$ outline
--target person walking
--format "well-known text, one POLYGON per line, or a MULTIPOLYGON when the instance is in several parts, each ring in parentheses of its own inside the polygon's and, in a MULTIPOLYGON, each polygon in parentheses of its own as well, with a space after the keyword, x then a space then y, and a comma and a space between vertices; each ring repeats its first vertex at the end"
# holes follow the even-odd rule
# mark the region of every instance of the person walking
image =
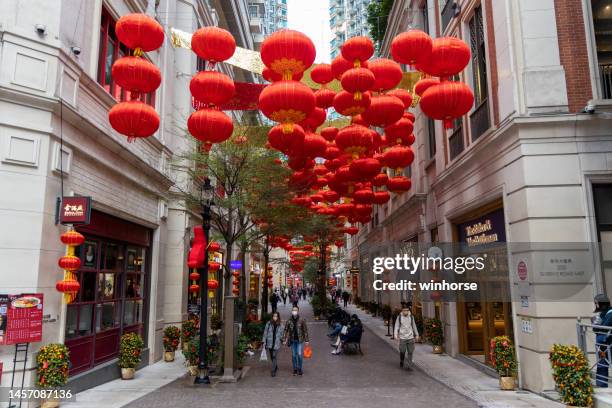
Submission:
POLYGON ((394 329, 394 338, 399 340, 400 366, 402 369, 404 366, 405 354, 408 354, 408 360, 407 369, 412 371, 412 364, 413 354, 415 347, 415 341, 418 341, 420 337, 414 318, 410 310, 411 304, 409 303, 402 302, 402 311, 396 319, 394 329))
POLYGON ((287 295, 286 288, 282 288, 284 289, 281 289, 281 296, 283 303, 283 305, 286 305, 287 295))
POLYGON ((282 334, 282 328, 280 315, 278 311, 274 311, 272 314, 272 318, 266 323, 263 335, 263 348, 269 352, 271 363, 271 376, 275 377, 278 370, 277 358, 279 350, 280 350, 282 334))
POLYGON ((347 291, 343 291, 342 294, 342 298, 345 309, 347 307, 350 295, 347 291))
POLYGON ((303 357, 304 345, 309 343, 309 336, 306 321, 299 314, 299 308, 293 305, 292 314, 285 325, 283 335, 283 343, 290 347, 292 352, 293 375, 303 375, 302 365, 303 361, 303 357))
POLYGON ((612 342, 612 313, 612 309, 609 298, 603 294, 599 294, 594 298, 595 306, 595 315, 592 320, 593 325, 600 326, 605 326, 608 328, 597 327, 592 330, 596 335, 595 345, 597 350, 596 386, 606 388, 608 387, 609 366, 612 358, 612 354, 610 349, 612 342))
POLYGON ((278 296, 276 292, 272 292, 271 296, 270 297, 270 302, 272 309, 272 311, 273 315, 276 311, 277 313, 277 307, 279 300, 278 296))
POLYGON ((297 308, 298 306, 299 298, 297 292, 297 290, 293 290, 291 293, 291 301, 294 308, 297 308))

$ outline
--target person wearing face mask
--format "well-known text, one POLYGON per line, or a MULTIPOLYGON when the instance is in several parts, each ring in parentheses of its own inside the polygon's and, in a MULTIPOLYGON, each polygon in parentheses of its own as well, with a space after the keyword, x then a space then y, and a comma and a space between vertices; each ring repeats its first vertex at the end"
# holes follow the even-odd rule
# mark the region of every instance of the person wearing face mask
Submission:
POLYGON ((266 323, 263 336, 263 346, 269 353, 272 367, 271 370, 271 376, 275 377, 278 370, 277 359, 279 349, 280 351, 282 333, 281 322, 279 311, 273 312, 271 320, 266 323))
POLYGON ((400 314, 395 321, 394 332, 394 338, 399 340, 400 366, 402 369, 404 366, 405 354, 408 354, 408 362, 407 369, 411 371, 412 360, 415 347, 415 341, 419 341, 419 333, 415 323, 414 318, 410 311, 411 304, 406 302, 402 302, 402 309, 400 314))
POLYGON ((283 336, 283 343, 290 347, 292 352, 293 375, 303 375, 302 367, 303 357, 304 345, 309 343, 309 336, 306 321, 299 314, 299 308, 295 305, 292 309, 292 314, 285 325, 283 336))

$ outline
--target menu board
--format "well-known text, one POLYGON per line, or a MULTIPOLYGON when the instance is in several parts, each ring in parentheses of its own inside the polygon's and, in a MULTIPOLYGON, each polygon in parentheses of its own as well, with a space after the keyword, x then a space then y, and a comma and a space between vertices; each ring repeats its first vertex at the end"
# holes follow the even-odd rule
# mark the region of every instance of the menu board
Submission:
POLYGON ((43 295, 43 294, 0 295, 0 345, 4 345, 20 343, 38 342, 42 340, 43 295))

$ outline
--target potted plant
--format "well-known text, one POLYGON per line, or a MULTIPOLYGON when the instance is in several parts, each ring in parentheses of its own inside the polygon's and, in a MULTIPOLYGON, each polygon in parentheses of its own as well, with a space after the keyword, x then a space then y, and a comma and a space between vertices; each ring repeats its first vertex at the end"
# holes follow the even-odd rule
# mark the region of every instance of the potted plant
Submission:
POLYGON ((323 306, 323 302, 321 300, 320 296, 316 295, 311 298, 310 302, 313 309, 313 312, 315 320, 319 320, 321 315, 323 306))
MULTIPOLYGON (((184 350, 185 362, 189 370, 190 375, 193 376, 198 375, 199 355, 200 338, 198 334, 189 342, 186 350, 184 350)), ((207 361, 210 367, 214 363, 219 345, 218 337, 214 336, 207 336, 207 361)))
POLYGON ((183 349, 184 353, 188 346, 190 341, 195 337, 197 329, 197 322, 191 318, 190 320, 184 321, 182 324, 181 337, 183 349))
POLYGON ((254 349, 258 349, 261 344, 262 336, 263 338, 263 333, 265 328, 265 324, 261 321, 249 321, 245 326, 244 333, 243 333, 247 340, 251 345, 254 349))
MULTIPOLYGON (((36 358, 37 364, 37 385, 44 389, 53 389, 60 388, 66 385, 69 369, 69 351, 64 344, 53 343, 43 346, 38 353, 36 358)), ((41 407, 44 408, 55 408, 60 406, 59 400, 54 398, 50 398, 43 401, 41 407)))
POLYGON ((218 314, 214 313, 211 317, 210 329, 214 331, 221 330, 223 326, 223 322, 220 318, 218 314))
POLYGON ((175 357, 175 351, 177 350, 180 340, 181 336, 181 332, 179 328, 175 326, 169 326, 164 329, 163 343, 164 349, 164 361, 169 362, 174 361, 175 357))
POLYGON ((444 351, 442 347, 444 340, 444 336, 442 323, 439 319, 435 318, 425 320, 424 328, 425 334, 426 339, 433 345, 433 354, 440 354, 444 351))
POLYGON ((500 376, 499 381, 501 391, 502 390, 515 390, 515 381, 514 376, 517 369, 517 364, 515 354, 515 350, 511 340, 508 336, 498 336, 490 339, 490 350, 489 355, 492 365, 500 376))
POLYGON ((121 378, 125 380, 133 379, 135 374, 135 368, 141 361, 141 354, 144 347, 144 341, 137 333, 126 333, 121 337, 119 355, 119 360, 118 364, 121 369, 121 378))
POLYGON ((590 378, 588 361, 581 350, 575 345, 569 345, 554 344, 549 354, 549 359, 551 363, 553 372, 553 378, 562 401, 569 407, 590 407, 593 403, 593 389, 590 378))
POLYGON ((235 350, 236 354, 236 360, 237 368, 241 369, 243 367, 249 345, 249 338, 243 334, 239 336, 236 348, 235 350))

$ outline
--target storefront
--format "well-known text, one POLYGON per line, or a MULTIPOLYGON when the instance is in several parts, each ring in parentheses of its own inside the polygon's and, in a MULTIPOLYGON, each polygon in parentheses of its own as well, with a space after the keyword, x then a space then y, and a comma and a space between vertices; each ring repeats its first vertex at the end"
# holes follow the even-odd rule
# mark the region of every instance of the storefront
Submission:
POLYGON ((70 351, 71 365, 70 375, 86 371, 107 361, 114 359, 118 354, 121 334, 132 332, 139 333, 146 341, 145 330, 149 287, 151 230, 139 225, 96 211, 92 211, 91 223, 78 229, 86 238, 84 245, 78 247, 76 255, 81 258, 82 265, 77 274, 78 279, 81 286, 76 300, 67 307, 65 334, 65 342, 70 351))
POLYGON ((455 250, 459 256, 479 256, 484 258, 485 269, 476 276, 472 274, 464 278, 472 282, 477 281, 479 289, 478 293, 466 300, 460 293, 457 304, 457 316, 459 352, 482 363, 489 364, 489 340, 493 337, 503 335, 513 336, 512 313, 512 305, 510 299, 510 290, 504 214, 501 202, 495 202, 463 217, 455 223, 455 250))

